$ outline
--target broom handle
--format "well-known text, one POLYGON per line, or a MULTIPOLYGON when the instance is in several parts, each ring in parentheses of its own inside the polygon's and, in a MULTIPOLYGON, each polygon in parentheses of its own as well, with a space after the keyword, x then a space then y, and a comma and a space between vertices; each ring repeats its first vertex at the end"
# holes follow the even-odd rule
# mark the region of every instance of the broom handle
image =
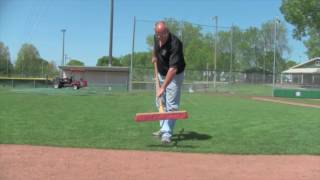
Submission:
MULTIPOLYGON (((158 78, 158 73, 157 62, 154 62, 154 69, 156 85, 156 88, 157 90, 160 86, 160 82, 158 78)), ((159 112, 164 112, 164 109, 161 97, 160 96, 158 100, 159 106, 159 112)))

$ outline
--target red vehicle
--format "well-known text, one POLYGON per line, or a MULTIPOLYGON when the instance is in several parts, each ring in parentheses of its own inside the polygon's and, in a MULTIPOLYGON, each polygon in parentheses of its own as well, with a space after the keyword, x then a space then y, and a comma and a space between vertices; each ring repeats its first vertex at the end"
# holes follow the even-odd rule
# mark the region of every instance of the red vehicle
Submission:
POLYGON ((73 78, 72 77, 68 78, 63 78, 57 77, 54 81, 54 88, 72 87, 75 89, 79 89, 83 87, 87 87, 87 81, 82 79, 78 80, 73 80, 73 78))
POLYGON ((78 79, 80 80, 75 80, 73 76, 73 72, 77 71, 79 70, 71 70, 71 76, 69 77, 63 77, 65 78, 57 77, 55 78, 53 83, 54 87, 55 88, 72 87, 74 88, 72 89, 79 89, 83 87, 87 87, 88 84, 87 81, 82 78, 78 79))

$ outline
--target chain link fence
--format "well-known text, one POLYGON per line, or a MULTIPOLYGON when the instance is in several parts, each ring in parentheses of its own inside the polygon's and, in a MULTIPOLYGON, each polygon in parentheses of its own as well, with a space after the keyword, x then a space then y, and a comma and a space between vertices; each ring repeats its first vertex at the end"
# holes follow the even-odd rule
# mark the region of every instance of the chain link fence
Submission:
MULTIPOLYGON (((204 25, 170 19, 166 19, 171 32, 177 36, 182 41, 184 48, 184 54, 187 65, 185 72, 185 79, 183 87, 184 91, 192 92, 201 91, 214 91, 233 92, 239 87, 245 91, 246 86, 248 91, 254 86, 258 88, 264 88, 267 95, 271 95, 274 88, 298 87, 301 88, 316 88, 320 87, 320 79, 319 75, 313 75, 310 81, 301 82, 301 76, 294 76, 290 77, 280 73, 287 68, 286 65, 286 59, 283 57, 287 50, 286 32, 283 26, 271 20, 265 23, 260 27, 250 27, 246 29, 241 29, 235 25, 227 27, 218 25, 218 17, 213 20, 211 25, 204 25)), ((153 43, 153 28, 156 21, 138 19, 134 18, 133 32, 132 37, 132 53, 131 60, 128 65, 131 69, 131 73, 127 84, 89 84, 89 88, 107 91, 147 90, 154 90, 154 73, 151 61, 151 55, 153 43)), ((52 87, 52 82, 49 77, 55 77, 51 75, 22 73, 13 75, 4 78, 0 78, 0 86, 7 87, 52 87)))
MULTIPOLYGON (((251 27, 247 29, 241 29, 234 25, 228 27, 218 25, 218 18, 216 17, 211 25, 204 25, 170 19, 165 20, 171 32, 175 35, 182 41, 184 48, 184 55, 187 66, 185 72, 185 79, 183 89, 190 92, 199 91, 214 91, 233 92, 236 86, 240 87, 249 86, 247 87, 258 86, 265 87, 269 90, 268 95, 272 95, 272 88, 281 87, 281 71, 284 69, 285 61, 282 57, 283 53, 286 49, 285 44, 285 33, 281 26, 276 27, 273 21, 267 22, 264 27, 259 28, 251 27), (278 30, 278 38, 276 38, 275 30, 278 30)), ((132 52, 134 53, 132 60, 132 90, 140 89, 149 90, 154 89, 153 72, 152 65, 150 61, 153 42, 153 28, 156 21, 152 20, 134 19, 133 42, 132 52), (146 56, 140 56, 143 52, 147 54, 146 56), (139 52, 134 51, 139 48, 139 52)))

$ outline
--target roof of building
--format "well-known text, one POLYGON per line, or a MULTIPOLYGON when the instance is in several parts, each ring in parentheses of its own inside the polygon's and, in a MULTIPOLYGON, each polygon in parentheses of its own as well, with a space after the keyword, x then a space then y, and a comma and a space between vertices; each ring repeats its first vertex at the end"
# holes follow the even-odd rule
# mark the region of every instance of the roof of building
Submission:
POLYGON ((63 70, 76 71, 96 71, 113 72, 129 72, 129 68, 127 67, 120 67, 114 66, 108 67, 110 66, 59 66, 59 68, 63 70))
POLYGON ((301 74, 316 74, 320 73, 320 68, 297 68, 293 69, 289 69, 285 71, 281 72, 283 73, 288 74, 298 74, 296 73, 301 74))
MULTIPOLYGON (((299 68, 311 63, 317 61, 315 60, 320 60, 320 57, 316 57, 311 59, 310 60, 300 64, 294 66, 289 69, 298 68, 299 68)), ((320 66, 319 67, 320 69, 320 66)))
POLYGON ((289 69, 282 72, 282 73, 289 74, 319 74, 320 72, 320 57, 316 57, 311 59, 310 60, 300 64, 294 66, 289 69))

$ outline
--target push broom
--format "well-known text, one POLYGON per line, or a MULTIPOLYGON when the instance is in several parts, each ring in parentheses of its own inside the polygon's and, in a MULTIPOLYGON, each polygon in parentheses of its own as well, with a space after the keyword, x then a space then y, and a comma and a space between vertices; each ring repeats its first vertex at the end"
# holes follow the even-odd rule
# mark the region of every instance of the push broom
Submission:
MULTIPOLYGON (((151 121, 156 121, 166 119, 178 120, 179 119, 184 119, 188 118, 188 113, 185 111, 180 111, 164 112, 164 109, 163 104, 160 98, 158 98, 159 106, 159 112, 143 113, 137 113, 135 116, 135 120, 136 122, 151 121)), ((159 86, 160 88, 160 82, 158 78, 158 71, 156 61, 154 64, 154 69, 156 85, 156 89, 158 89, 159 86)))

